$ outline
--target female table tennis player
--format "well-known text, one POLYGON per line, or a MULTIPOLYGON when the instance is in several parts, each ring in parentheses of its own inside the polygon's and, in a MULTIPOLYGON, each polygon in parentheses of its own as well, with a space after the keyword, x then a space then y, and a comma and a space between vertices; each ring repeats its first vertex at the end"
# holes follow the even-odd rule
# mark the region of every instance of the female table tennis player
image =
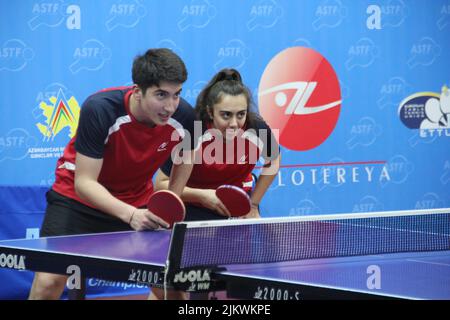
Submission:
MULTIPOLYGON (((186 221, 220 219, 227 219, 231 214, 216 195, 216 189, 222 185, 232 185, 243 189, 250 195, 251 203, 251 210, 242 218, 256 218, 260 216, 259 209, 259 203, 278 172, 279 166, 279 148, 270 128, 257 114, 251 111, 252 100, 250 92, 243 83, 240 73, 233 69, 224 69, 216 74, 198 96, 195 109, 197 117, 201 122, 203 133, 197 144, 197 157, 189 178, 181 196, 186 205, 186 221), (260 157, 264 157, 264 163, 260 176, 252 189, 252 171, 260 157)), ((173 159, 169 159, 157 173, 155 184, 155 189, 168 189, 169 179, 173 159)), ((155 289, 153 298, 160 298, 162 293, 155 289)))
MULTIPOLYGON (((215 194, 215 190, 222 185, 233 185, 241 188, 250 194, 252 204, 251 209, 245 217, 259 217, 259 204, 263 196, 277 174, 279 167, 279 148, 270 128, 259 116, 250 110, 251 104, 251 92, 244 86, 240 73, 233 69, 224 69, 216 74, 198 96, 195 109, 197 117, 201 120, 203 133, 197 145, 198 152, 201 156, 193 167, 191 174, 181 196, 182 200, 186 203, 186 220, 200 220, 221 219, 229 217, 228 210, 215 194), (255 186, 252 191, 252 171, 261 156, 265 158, 265 164, 255 186)), ((167 189, 173 160, 169 159, 157 173, 155 184, 155 189, 167 189)))

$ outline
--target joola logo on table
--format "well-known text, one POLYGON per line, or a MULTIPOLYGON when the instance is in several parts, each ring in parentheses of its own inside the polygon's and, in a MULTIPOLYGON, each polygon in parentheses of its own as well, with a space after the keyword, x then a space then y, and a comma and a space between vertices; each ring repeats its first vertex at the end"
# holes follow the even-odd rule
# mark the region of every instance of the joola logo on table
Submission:
POLYGON ((210 281, 210 275, 208 271, 209 270, 192 270, 188 272, 182 271, 181 271, 175 275, 174 279, 174 283, 184 283, 188 281, 191 282, 197 282, 210 281))
POLYGON ((7 254, 9 255, 4 254, 0 254, 0 267, 5 267, 13 269, 21 270, 25 270, 25 256, 21 255, 17 255, 7 254))

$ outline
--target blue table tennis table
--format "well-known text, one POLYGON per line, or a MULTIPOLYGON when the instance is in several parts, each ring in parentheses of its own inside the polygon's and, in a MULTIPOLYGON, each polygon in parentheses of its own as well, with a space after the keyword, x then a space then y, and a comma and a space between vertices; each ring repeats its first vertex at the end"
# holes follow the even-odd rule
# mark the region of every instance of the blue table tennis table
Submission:
MULTIPOLYGON (((234 264, 220 265, 208 272, 209 283, 203 287, 204 291, 219 291, 226 290, 228 297, 242 299, 276 300, 401 298, 408 299, 450 299, 450 250, 404 252, 306 259, 279 262, 234 264)), ((10 269, 40 271, 71 275, 75 267, 80 269, 83 277, 145 284, 149 286, 163 287, 165 274, 170 248, 177 245, 171 237, 172 231, 164 230, 136 232, 122 232, 0 241, 0 266, 10 269)), ((202 272, 184 272, 184 277, 203 277, 202 272)))

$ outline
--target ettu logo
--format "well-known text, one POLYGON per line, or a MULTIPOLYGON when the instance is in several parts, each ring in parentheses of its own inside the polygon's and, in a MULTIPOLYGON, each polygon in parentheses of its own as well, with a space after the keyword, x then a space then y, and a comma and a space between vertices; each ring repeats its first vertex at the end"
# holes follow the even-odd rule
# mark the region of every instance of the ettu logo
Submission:
POLYGON ((184 283, 188 281, 191 282, 197 282, 210 281, 210 275, 208 271, 209 270, 192 270, 188 272, 182 271, 181 271, 176 274, 174 278, 174 283, 184 283))
POLYGON ((8 254, 9 255, 4 254, 0 254, 0 267, 5 267, 13 269, 21 270, 25 270, 25 256, 21 255, 20 256, 16 255, 8 254))
POLYGON ((450 129, 450 90, 445 84, 442 88, 441 93, 433 92, 419 92, 406 97, 400 104, 398 111, 399 117, 405 126, 411 129, 450 129))

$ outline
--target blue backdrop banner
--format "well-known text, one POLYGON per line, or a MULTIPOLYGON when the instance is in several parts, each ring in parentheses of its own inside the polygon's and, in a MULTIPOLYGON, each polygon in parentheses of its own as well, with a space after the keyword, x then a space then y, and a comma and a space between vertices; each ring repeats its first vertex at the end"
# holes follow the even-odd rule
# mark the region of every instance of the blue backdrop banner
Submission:
MULTIPOLYGON (((0 119, 0 239, 37 236, 45 207, 45 191, 53 184, 55 165, 66 144, 76 131, 80 106, 89 94, 107 87, 131 84, 131 65, 134 57, 152 47, 168 47, 181 55, 190 73, 181 95, 192 104, 208 80, 223 67, 237 68, 254 96, 255 108, 273 128, 279 130, 282 153, 281 170, 261 203, 262 217, 449 207, 450 201, 450 68, 450 0, 359 0, 247 0, 200 0, 182 1, 106 0, 102 1, 74 0, 30 0, 14 1, 0 0, 0 88, 0 104, 3 115, 0 119)), ((0 283, 7 281, 22 289, 17 297, 4 286, 0 286, 0 298, 25 297, 31 276, 24 273, 13 274, 8 270, 0 270, 0 283)), ((112 293, 130 290, 119 284, 111 284, 112 293)), ((108 284, 93 280, 90 287, 103 290, 108 284)), ((148 289, 130 288, 141 292, 148 289)))

